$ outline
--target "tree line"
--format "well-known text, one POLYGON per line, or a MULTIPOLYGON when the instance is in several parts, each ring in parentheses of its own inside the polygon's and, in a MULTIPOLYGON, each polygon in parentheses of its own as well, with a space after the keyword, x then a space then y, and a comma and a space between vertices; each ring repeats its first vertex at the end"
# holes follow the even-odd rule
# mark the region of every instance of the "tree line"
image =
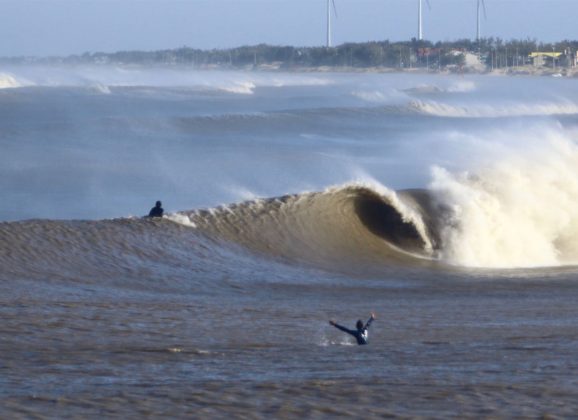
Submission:
POLYGON ((368 68, 373 67, 398 68, 424 67, 435 68, 460 68, 464 65, 466 53, 477 54, 488 67, 503 66, 511 63, 524 64, 529 54, 534 51, 578 51, 578 41, 565 41, 554 43, 540 43, 534 39, 505 41, 499 38, 485 38, 478 42, 467 39, 434 43, 426 40, 413 40, 400 42, 380 41, 357 43, 347 43, 334 47, 309 47, 275 46, 264 44, 224 49, 201 50, 184 46, 180 48, 152 51, 120 51, 112 53, 95 52, 63 57, 52 57, 36 58, 24 57, 2 58, 0 62, 19 63, 25 62, 77 64, 135 64, 139 65, 174 64, 203 67, 245 68, 271 66, 282 69, 328 67, 368 68))

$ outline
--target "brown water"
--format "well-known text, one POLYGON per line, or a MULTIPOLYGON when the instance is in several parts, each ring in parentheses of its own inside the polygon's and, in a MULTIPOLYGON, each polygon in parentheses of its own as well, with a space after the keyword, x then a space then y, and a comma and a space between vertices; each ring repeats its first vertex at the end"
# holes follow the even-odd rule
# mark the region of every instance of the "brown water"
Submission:
POLYGON ((301 74, 193 71, 189 68, 29 67, 0 68, 24 87, 0 90, 0 221, 0 248, 0 419, 29 418, 240 417, 244 418, 349 417, 464 418, 574 417, 578 410, 578 205, 578 83, 570 78, 502 78, 391 74, 301 74), (350 327, 374 311, 378 315, 369 332, 369 346, 359 346, 327 322, 331 319, 350 327), (161 221, 123 217, 144 213, 160 198, 169 216, 161 221))
POLYGON ((11 252, 3 247, 0 292, 0 352, 0 417, 57 418, 218 416, 227 415, 249 418, 344 415, 352 416, 449 417, 507 417, 572 416, 578 411, 578 285, 575 268, 496 272, 452 269, 447 267, 387 266, 379 274, 354 276, 279 260, 224 244, 193 229, 167 221, 122 220, 106 222, 29 222, 1 224, 2 244, 12 243, 11 252), (352 340, 326 323, 331 318, 349 326, 372 311, 377 314, 367 347, 354 345, 352 340), (49 258, 37 257, 43 248, 49 258), (108 231, 106 243, 98 241, 108 231))

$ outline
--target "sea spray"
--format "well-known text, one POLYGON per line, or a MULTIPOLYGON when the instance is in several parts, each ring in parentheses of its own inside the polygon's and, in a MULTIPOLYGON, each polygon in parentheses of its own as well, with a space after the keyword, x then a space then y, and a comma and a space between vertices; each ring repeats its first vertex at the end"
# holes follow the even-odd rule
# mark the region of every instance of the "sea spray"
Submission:
MULTIPOLYGON (((431 188, 437 199, 447 210, 440 234, 443 246, 441 253, 442 259, 456 265, 483 267, 525 267, 566 265, 578 263, 578 148, 573 140, 559 130, 544 130, 535 133, 533 138, 526 138, 526 150, 514 146, 502 158, 475 171, 452 173, 440 167, 434 168, 431 188)), ((501 150, 506 151, 508 147, 501 144, 501 150)))
POLYGON ((29 83, 21 81, 11 74, 5 73, 0 73, 0 89, 16 88, 24 86, 29 84, 29 83))
POLYGON ((556 102, 518 103, 503 104, 498 106, 491 104, 473 104, 469 105, 465 104, 457 105, 441 102, 429 100, 414 100, 409 103, 409 108, 421 113, 438 117, 455 118, 497 118, 518 117, 541 116, 566 115, 573 115, 578 114, 578 104, 569 100, 564 100, 556 102))

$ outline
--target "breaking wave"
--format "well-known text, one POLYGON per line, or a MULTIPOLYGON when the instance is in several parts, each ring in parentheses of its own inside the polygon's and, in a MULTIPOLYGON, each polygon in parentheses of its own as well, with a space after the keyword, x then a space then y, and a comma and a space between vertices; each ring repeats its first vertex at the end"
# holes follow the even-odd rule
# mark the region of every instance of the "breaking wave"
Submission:
POLYGON ((244 249, 269 261, 311 266, 337 272, 361 275, 394 266, 427 267, 447 265, 486 268, 511 268, 574 265, 578 263, 578 152, 575 145, 559 142, 538 171, 524 160, 494 167, 475 175, 464 173, 453 174, 437 167, 430 188, 394 191, 378 184, 354 183, 333 187, 321 192, 308 192, 267 199, 258 199, 205 210, 185 211, 166 216, 168 220, 126 219, 94 221, 59 221, 39 220, 0 224, 0 271, 11 276, 70 278, 87 277, 111 281, 119 277, 139 279, 170 272, 172 277, 189 283, 190 271, 215 271, 241 263, 244 249))
POLYGON ((5 73, 0 73, 0 89, 17 88, 23 86, 27 84, 21 82, 16 79, 13 75, 5 73))
POLYGON ((467 80, 460 80, 446 86, 439 86, 436 84, 423 84, 403 89, 399 89, 392 86, 388 88, 366 90, 368 89, 351 91, 351 95, 366 102, 375 103, 394 103, 405 100, 409 96, 413 97, 418 96, 432 96, 442 94, 454 94, 474 92, 477 88, 475 82, 467 80))
POLYGON ((387 188, 360 184, 348 184, 328 189, 323 192, 295 194, 276 198, 250 201, 207 210, 184 212, 170 218, 175 222, 187 225, 194 225, 198 230, 211 237, 241 245, 251 250, 278 258, 295 260, 324 267, 353 266, 368 263, 378 264, 413 261, 417 259, 432 259, 437 243, 435 221, 431 216, 434 210, 427 191, 421 190, 392 191, 387 188))
POLYGON ((512 117, 535 116, 568 115, 578 114, 578 104, 570 101, 565 101, 560 103, 550 102, 545 103, 523 104, 519 103, 515 104, 498 106, 478 104, 474 105, 453 105, 432 101, 427 101, 415 100, 410 103, 410 108, 420 113, 433 116, 455 118, 495 118, 512 117))
POLYGON ((255 89, 261 87, 313 86, 325 86, 333 83, 331 77, 288 73, 281 74, 252 72, 230 71, 211 72, 186 68, 95 66, 62 67, 58 66, 12 66, 9 73, 0 73, 0 88, 15 88, 25 86, 85 88, 102 88, 102 93, 108 94, 110 88, 175 88, 232 93, 245 95, 254 93, 255 89))
POLYGON ((265 254, 327 266, 402 263, 416 264, 428 260, 457 266, 487 268, 508 268, 565 266, 578 264, 578 146, 571 138, 563 136, 558 130, 544 129, 531 137, 521 138, 511 143, 496 141, 492 147, 499 158, 490 159, 472 170, 452 172, 440 167, 433 167, 431 183, 427 189, 393 191, 377 183, 356 183, 330 188, 322 192, 298 194, 263 200, 255 200, 204 211, 184 212, 188 220, 204 233, 265 254))
POLYGON ((438 202, 444 203, 445 213, 438 233, 442 244, 439 258, 450 263, 463 266, 490 267, 528 267, 574 265, 578 264, 578 146, 570 139, 562 137, 555 131, 544 130, 536 132, 536 138, 519 139, 525 149, 517 145, 497 146, 501 159, 488 163, 474 172, 465 172, 452 173, 442 168, 434 168, 430 190, 438 202))

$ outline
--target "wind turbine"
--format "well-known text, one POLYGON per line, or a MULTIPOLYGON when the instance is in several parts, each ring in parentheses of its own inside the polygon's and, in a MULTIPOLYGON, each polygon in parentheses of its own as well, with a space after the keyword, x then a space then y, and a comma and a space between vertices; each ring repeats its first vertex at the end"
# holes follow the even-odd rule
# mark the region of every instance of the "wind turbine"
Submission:
MULTIPOLYGON (((422 40, 423 39, 423 35, 422 14, 422 0, 418 0, 418 40, 422 40)), ((431 4, 430 6, 429 0, 426 0, 429 9, 431 9, 431 4)))
POLYGON ((483 6, 484 20, 488 19, 487 18, 485 2, 484 0, 477 0, 477 30, 476 32, 477 38, 476 38, 479 45, 481 34, 481 27, 480 10, 480 6, 481 4, 483 6))
POLYGON ((332 45, 332 41, 331 20, 331 6, 333 6, 333 11, 335 15, 336 18, 337 16, 337 12, 335 2, 335 0, 327 0, 327 48, 330 48, 332 45))

